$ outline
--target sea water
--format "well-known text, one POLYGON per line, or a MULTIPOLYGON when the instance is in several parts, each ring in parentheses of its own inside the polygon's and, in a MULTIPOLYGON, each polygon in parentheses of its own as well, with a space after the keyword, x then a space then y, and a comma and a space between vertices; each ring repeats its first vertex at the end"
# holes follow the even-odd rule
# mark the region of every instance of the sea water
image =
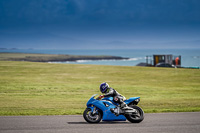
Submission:
POLYGON ((151 56, 155 54, 171 54, 177 56, 181 55, 181 65, 185 67, 200 67, 200 49, 130 49, 116 50, 112 49, 106 50, 56 50, 50 49, 52 50, 46 49, 13 49, 7 50, 9 49, 5 50, 0 50, 0 52, 4 52, 21 53, 33 53, 52 54, 60 54, 79 55, 107 55, 116 56, 127 57, 130 59, 124 60, 80 60, 76 61, 56 62, 53 63, 59 63, 78 64, 91 64, 106 65, 110 65, 129 66, 134 66, 142 62, 146 63, 146 55, 151 56))

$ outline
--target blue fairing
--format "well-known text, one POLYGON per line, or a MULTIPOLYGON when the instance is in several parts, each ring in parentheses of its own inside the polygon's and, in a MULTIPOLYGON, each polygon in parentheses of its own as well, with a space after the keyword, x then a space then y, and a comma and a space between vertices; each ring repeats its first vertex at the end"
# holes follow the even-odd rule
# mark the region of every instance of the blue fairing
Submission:
MULTIPOLYGON (((101 99, 103 100, 97 100, 93 98, 97 95, 93 95, 89 100, 87 103, 87 107, 91 109, 92 112, 94 110, 94 106, 98 108, 97 109, 101 110, 103 112, 103 116, 102 120, 105 121, 126 121, 126 119, 124 115, 115 116, 110 110, 111 108, 115 108, 117 104, 113 101, 113 97, 108 97, 101 99)), ((139 98, 140 97, 133 97, 125 101, 126 105, 127 104, 139 98)))
POLYGON ((127 104, 128 104, 134 101, 135 100, 141 98, 139 97, 132 97, 130 98, 125 101, 123 101, 127 104))

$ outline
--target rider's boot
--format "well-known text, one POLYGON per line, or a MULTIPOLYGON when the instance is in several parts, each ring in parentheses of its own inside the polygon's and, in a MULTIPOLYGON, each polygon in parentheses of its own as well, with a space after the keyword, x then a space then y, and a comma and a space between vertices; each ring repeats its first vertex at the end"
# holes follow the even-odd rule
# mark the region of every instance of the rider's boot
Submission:
POLYGON ((126 113, 131 113, 129 112, 133 113, 137 113, 137 110, 134 109, 130 107, 124 102, 121 104, 120 103, 121 110, 122 110, 126 113))
POLYGON ((124 102, 120 104, 121 109, 124 110, 132 110, 132 108, 128 106, 125 102, 124 102))

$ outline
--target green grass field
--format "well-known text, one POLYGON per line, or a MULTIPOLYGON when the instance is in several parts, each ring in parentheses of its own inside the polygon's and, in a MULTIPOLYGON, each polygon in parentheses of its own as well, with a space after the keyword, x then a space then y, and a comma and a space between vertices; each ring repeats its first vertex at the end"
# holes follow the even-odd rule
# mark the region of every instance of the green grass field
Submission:
POLYGON ((144 109, 145 113, 156 112, 183 112, 200 111, 200 70, 196 69, 186 69, 164 68, 142 67, 114 66, 92 65, 53 64, 41 63, 6 61, 0 61, 0 115, 55 115, 78 114, 82 114, 82 113, 86 107, 87 100, 94 94, 100 94, 99 89, 99 84, 105 81, 109 83, 111 87, 115 88, 118 92, 122 94, 127 98, 136 96, 140 96, 141 100, 139 106, 144 109))

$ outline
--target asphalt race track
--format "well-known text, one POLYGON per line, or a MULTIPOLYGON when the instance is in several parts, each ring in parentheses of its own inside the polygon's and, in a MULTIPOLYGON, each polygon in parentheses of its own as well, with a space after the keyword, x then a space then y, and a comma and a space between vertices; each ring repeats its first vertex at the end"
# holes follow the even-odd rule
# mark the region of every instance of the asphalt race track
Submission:
POLYGON ((145 114, 145 118, 142 122, 137 124, 126 121, 122 122, 101 122, 98 124, 89 124, 85 121, 81 115, 57 116, 0 116, 0 133, 57 133, 112 133, 159 133, 200 133, 200 112, 192 112, 190 113, 165 113, 145 114))

